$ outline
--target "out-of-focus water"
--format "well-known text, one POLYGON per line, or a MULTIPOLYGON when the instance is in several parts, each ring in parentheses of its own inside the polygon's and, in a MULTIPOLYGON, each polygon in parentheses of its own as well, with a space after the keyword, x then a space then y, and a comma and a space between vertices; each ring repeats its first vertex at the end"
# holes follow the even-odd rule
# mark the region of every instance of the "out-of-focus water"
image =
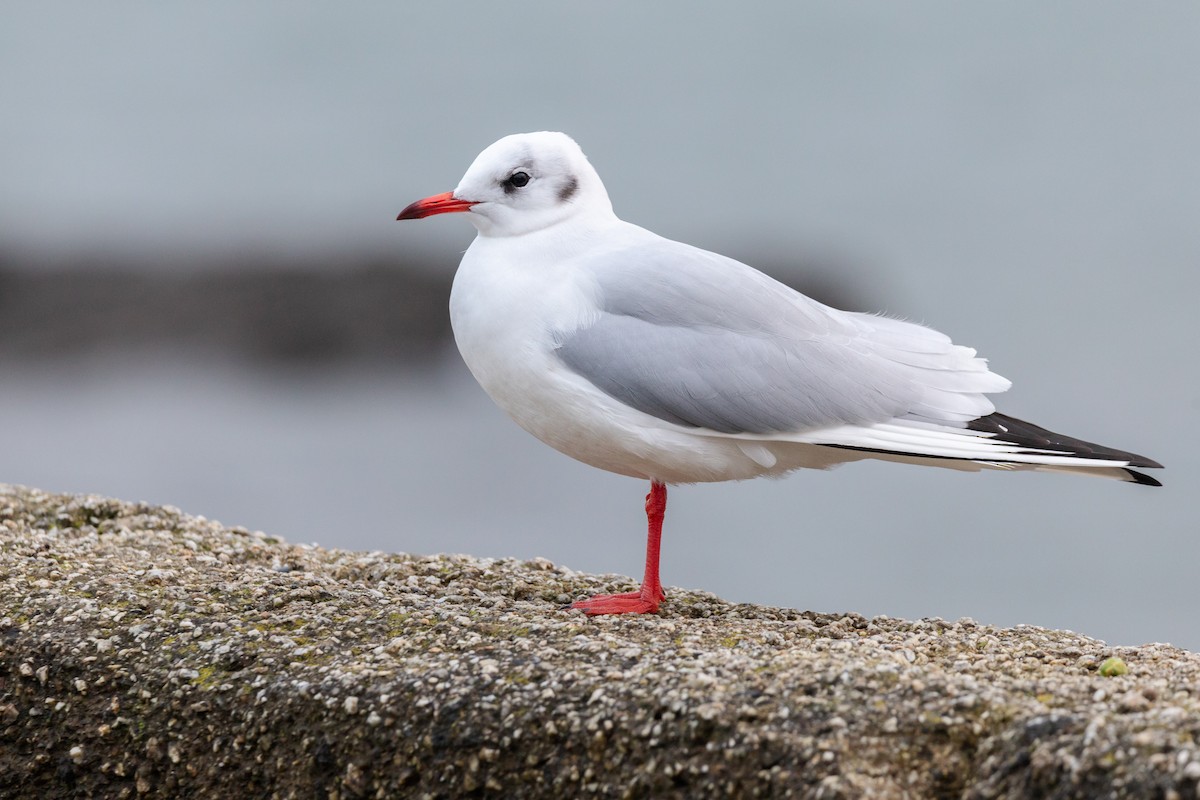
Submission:
MULTIPOLYGON (((1141 452, 1167 464, 1160 490, 1054 475, 967 474, 866 463, 774 481, 675 489, 671 496, 663 558, 666 583, 711 590, 731 599, 907 616, 934 615, 1071 628, 1120 643, 1165 640, 1200 649, 1200 514, 1196 509, 1200 269, 1200 4, 1190 2, 916 3, 767 3, 696 10, 694 4, 364 4, 66 2, 6 6, 0 36, 0 256, 8 266, 76 268, 133 257, 148 269, 200 268, 254 249, 321 269, 322 253, 382 254, 399 269, 465 248, 473 231, 459 218, 398 225, 393 216, 413 199, 452 188, 478 150, 505 133, 550 127, 574 134, 597 166, 621 215, 650 229, 787 273, 813 266, 859 287, 865 306, 925 322, 980 350, 1015 388, 997 401, 1003 411, 1066 433, 1141 452)), ((453 355, 434 368, 316 366, 285 371, 157 350, 20 361, 0 342, 0 481, 160 502, 296 540, 353 548, 547 557, 581 570, 638 573, 643 559, 642 485, 579 465, 533 441, 492 407, 453 355)), ((21 338, 54 342, 62 311, 52 304, 21 338)))
MULTIPOLYGON (((996 250, 992 240, 1021 242, 1049 226, 1086 261, 1093 251, 1121 251, 1138 232, 1156 240, 1196 220, 1200 4, 1165 1, 1149 7, 1109 0, 1039 3, 765 3, 697 9, 684 0, 576 5, 530 2, 494 4, 312 4, 221 0, 185 5, 65 1, 7 5, 0 34, 0 244, 55 251, 104 248, 205 251, 254 246, 296 251, 353 246, 395 252, 394 214, 415 198, 452 188, 478 150, 504 134, 541 128, 575 135, 609 184, 618 213, 674 238, 791 258, 785 229, 805 244, 861 260, 883 258, 915 271, 945 261, 978 270, 1010 268, 1010 254, 996 250)), ((461 247, 469 237, 457 225, 429 225, 416 246, 461 247)), ((928 313, 890 295, 883 300, 902 313, 928 313)), ((1027 248, 1023 260, 1047 259, 1040 249, 1027 248)), ((1150 254, 1139 240, 1127 255, 1150 254)))
MULTIPOLYGON (((91 368, 83 364, 9 370, 0 384, 0 479, 60 491, 91 492, 161 503, 290 539, 354 549, 548 558, 580 570, 640 575, 644 547, 643 484, 581 465, 529 438, 492 405, 451 353, 443 363, 413 372, 372 370, 244 371, 219 364, 150 358, 91 368)), ((1027 623, 1074 629, 1121 644, 1160 640, 1200 648, 1200 617, 1194 613, 1200 545, 1189 487, 1200 477, 1184 455, 1190 445, 1177 441, 1151 453, 1172 465, 1165 490, 1069 476, 994 473, 970 474, 869 462, 771 480, 672 489, 664 541, 663 576, 666 584, 709 590, 729 599, 871 615, 971 617, 995 624, 1027 623)), ((1116 406, 1073 414, 1072 432, 1125 446, 1140 444, 1116 406)))

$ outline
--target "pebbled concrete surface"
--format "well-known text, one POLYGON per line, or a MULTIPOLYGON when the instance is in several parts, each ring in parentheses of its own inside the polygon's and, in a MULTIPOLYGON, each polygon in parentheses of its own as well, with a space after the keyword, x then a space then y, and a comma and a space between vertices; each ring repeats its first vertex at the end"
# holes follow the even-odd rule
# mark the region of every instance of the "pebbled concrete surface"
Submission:
POLYGON ((670 588, 660 615, 588 619, 561 606, 583 594, 634 588, 627 577, 583 575, 547 562, 349 552, 302 546, 163 508, 0 485, 0 797, 317 797, 716 797, 1197 798, 1200 781, 1200 656, 1161 644, 1119 649, 1074 633, 1027 627, 1000 629, 964 620, 900 620, 729 604, 706 594, 670 588))

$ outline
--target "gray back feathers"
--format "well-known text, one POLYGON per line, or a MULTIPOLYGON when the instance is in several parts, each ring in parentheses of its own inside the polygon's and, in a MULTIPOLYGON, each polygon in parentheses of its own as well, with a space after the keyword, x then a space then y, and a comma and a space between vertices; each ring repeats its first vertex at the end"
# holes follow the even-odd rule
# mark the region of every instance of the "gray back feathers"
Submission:
POLYGON ((558 331, 558 355, 567 366, 612 397, 649 415, 683 426, 736 434, 796 433, 845 424, 869 424, 906 416, 956 426, 994 410, 982 392, 1005 390, 1009 383, 989 371, 971 349, 954 346, 945 335, 912 323, 831 309, 734 260, 655 236, 650 242, 586 258, 570 266, 588 273, 599 290, 601 314, 592 324, 573 331, 558 331))

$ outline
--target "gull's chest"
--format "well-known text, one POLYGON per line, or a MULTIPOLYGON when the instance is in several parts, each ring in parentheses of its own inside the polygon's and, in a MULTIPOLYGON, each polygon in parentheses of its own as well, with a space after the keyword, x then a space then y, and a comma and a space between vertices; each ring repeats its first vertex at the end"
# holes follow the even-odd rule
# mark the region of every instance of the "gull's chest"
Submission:
POLYGON ((508 407, 513 393, 527 393, 535 389, 563 366, 554 353, 558 336, 586 324, 597 313, 593 295, 588 284, 565 268, 560 270, 477 256, 468 251, 455 277, 450 300, 450 315, 456 343, 464 360, 482 386, 503 406, 508 407))

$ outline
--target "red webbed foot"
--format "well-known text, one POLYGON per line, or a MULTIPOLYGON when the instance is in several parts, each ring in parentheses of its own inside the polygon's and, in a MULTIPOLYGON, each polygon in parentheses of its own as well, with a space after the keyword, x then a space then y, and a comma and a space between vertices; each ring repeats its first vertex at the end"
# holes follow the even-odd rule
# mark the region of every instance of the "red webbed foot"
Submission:
POLYGON ((644 596, 642 591, 608 595, 602 594, 572 603, 570 608, 581 610, 589 616, 616 614, 637 614, 656 613, 660 603, 664 597, 660 592, 656 598, 652 595, 644 596))

